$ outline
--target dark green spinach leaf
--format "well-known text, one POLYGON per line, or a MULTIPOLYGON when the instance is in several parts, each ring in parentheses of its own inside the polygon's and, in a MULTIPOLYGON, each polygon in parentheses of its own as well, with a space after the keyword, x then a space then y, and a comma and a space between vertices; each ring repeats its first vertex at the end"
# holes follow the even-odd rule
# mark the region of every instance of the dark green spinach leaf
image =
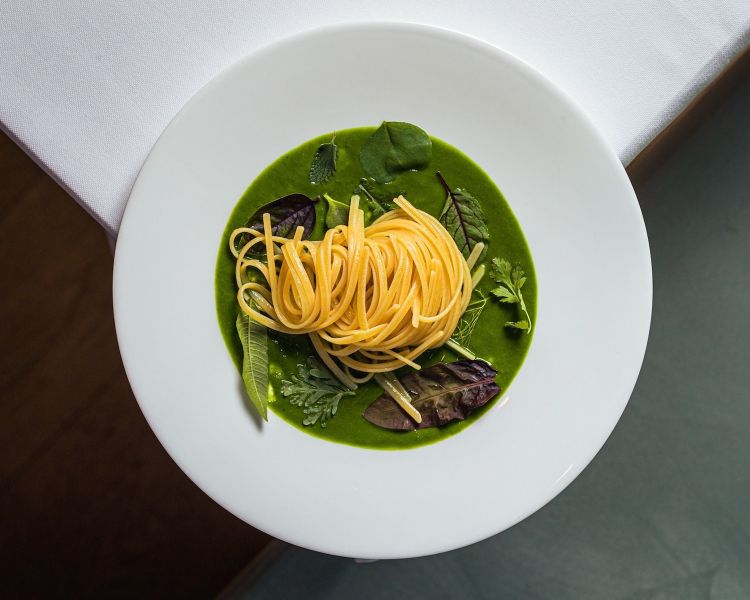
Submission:
POLYGON ((430 138, 424 130, 412 124, 401 122, 384 122, 380 126, 364 143, 360 151, 360 163, 365 173, 379 183, 391 182, 402 171, 421 169, 428 165, 432 156, 432 143, 430 138))
POLYGON ((411 430, 444 425, 452 421, 465 419, 471 412, 485 404, 500 392, 500 388, 495 382, 496 370, 483 360, 462 360, 451 363, 441 363, 409 373, 399 379, 401 383, 412 398, 412 404, 421 414, 422 422, 418 425, 404 413, 388 394, 381 395, 364 411, 363 418, 376 425, 391 430, 411 430))

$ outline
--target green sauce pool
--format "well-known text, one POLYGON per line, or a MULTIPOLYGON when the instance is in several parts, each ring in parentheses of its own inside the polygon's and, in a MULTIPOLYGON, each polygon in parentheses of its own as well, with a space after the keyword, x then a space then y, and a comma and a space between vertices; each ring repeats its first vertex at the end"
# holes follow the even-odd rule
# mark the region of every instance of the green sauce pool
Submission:
MULTIPOLYGON (((522 365, 534 336, 504 327, 506 321, 519 319, 516 305, 503 305, 490 297, 476 324, 469 346, 477 356, 489 362, 498 372, 496 380, 502 392, 463 421, 451 423, 443 427, 406 432, 390 431, 371 424, 361 416, 365 408, 383 392, 374 381, 361 385, 355 395, 342 398, 336 414, 325 426, 303 426, 303 408, 292 405, 280 392, 281 380, 287 378, 315 352, 307 337, 281 334, 269 330, 270 419, 278 417, 305 433, 328 441, 381 450, 402 450, 434 443, 464 430, 490 410, 505 393, 522 365)), ((312 159, 319 145, 330 141, 331 135, 327 134, 308 141, 280 157, 257 176, 239 200, 230 216, 221 240, 216 267, 215 292, 218 323, 229 352, 239 370, 242 359, 242 350, 235 328, 238 307, 236 302, 235 261, 228 247, 228 239, 234 229, 243 225, 259 207, 288 194, 301 193, 314 197, 327 193, 339 201, 348 202, 363 175, 359 160, 359 149, 375 128, 365 127, 337 131, 338 161, 335 175, 324 184, 311 184, 308 175, 312 159)), ((536 322, 537 284, 530 250, 518 222, 499 189, 481 168, 459 150, 432 136, 433 149, 431 163, 422 170, 403 173, 386 186, 396 195, 403 193, 414 206, 437 217, 445 204, 445 193, 435 174, 439 169, 453 189, 460 186, 477 198, 482 206, 490 230, 490 240, 484 261, 488 268, 493 257, 501 257, 522 265, 528 277, 522 292, 532 320, 536 322)), ((424 366, 438 362, 450 362, 463 358, 446 348, 440 348, 423 354, 418 362, 424 366)), ((320 239, 324 232, 326 201, 316 203, 317 217, 312 239, 320 239)), ((487 273, 476 289, 488 296, 496 285, 487 273)))

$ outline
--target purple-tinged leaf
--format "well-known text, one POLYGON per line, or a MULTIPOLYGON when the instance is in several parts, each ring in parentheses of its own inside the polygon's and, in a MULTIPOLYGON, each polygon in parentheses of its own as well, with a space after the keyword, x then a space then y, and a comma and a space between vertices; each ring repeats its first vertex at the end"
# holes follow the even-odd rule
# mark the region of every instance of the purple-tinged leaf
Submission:
POLYGON ((470 413, 485 404, 500 392, 500 388, 495 382, 496 371, 487 363, 481 360, 463 360, 451 363, 441 363, 409 373, 399 379, 411 397, 413 406, 419 411, 423 421, 418 425, 404 413, 388 394, 382 394, 364 411, 363 418, 376 425, 391 430, 411 430, 444 425, 452 421, 465 419, 470 413))
MULTIPOLYGON (((311 234, 314 228, 316 220, 315 204, 319 198, 311 199, 302 193, 295 193, 275 200, 261 207, 247 220, 245 227, 263 232, 263 215, 269 212, 273 236, 292 237, 297 227, 301 225, 304 229, 303 239, 307 239, 311 234)), ((235 244, 239 251, 249 240, 249 235, 245 233, 237 237, 235 244)), ((256 252, 254 246, 253 253, 262 253, 266 251, 264 246, 256 252)))

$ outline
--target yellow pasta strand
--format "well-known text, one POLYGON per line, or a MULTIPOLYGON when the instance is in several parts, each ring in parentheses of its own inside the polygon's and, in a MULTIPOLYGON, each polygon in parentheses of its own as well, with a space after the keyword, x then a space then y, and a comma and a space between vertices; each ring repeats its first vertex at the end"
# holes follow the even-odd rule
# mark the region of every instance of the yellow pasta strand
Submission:
POLYGON ((471 297, 472 280, 469 266, 449 234, 438 220, 410 204, 402 195, 394 200, 398 208, 385 214, 368 227, 364 227, 364 212, 359 209, 357 196, 352 198, 347 225, 340 225, 327 231, 322 241, 302 240, 303 230, 300 226, 291 239, 272 235, 269 214, 263 216, 263 231, 238 227, 230 237, 230 247, 236 257, 237 298, 241 309, 258 323, 280 332, 309 335, 322 361, 343 382, 351 387, 370 378, 373 374, 391 371, 405 365, 419 368, 416 359, 427 350, 441 346, 450 338, 471 297), (266 265, 249 252, 259 247, 266 251, 266 265), (235 248, 235 239, 247 233, 249 240, 238 252, 235 248))

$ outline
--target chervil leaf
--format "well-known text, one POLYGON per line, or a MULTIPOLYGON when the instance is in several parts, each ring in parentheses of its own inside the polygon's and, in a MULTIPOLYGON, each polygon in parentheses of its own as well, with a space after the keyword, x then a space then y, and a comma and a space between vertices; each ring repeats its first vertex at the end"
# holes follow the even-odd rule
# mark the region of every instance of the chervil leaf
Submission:
POLYGON ((290 380, 281 380, 281 392, 284 397, 288 397, 291 404, 303 408, 303 425, 308 426, 320 423, 321 427, 325 428, 328 421, 336 414, 341 397, 354 395, 354 392, 342 385, 320 362, 317 358, 312 357, 308 359, 308 366, 298 365, 297 374, 291 376, 290 380))
POLYGON ((491 276, 500 286, 490 291, 501 303, 519 304, 519 309, 526 318, 518 321, 509 321, 504 324, 508 327, 526 331, 527 335, 531 330, 531 319, 525 304, 521 290, 526 281, 525 272, 519 263, 512 265, 507 259, 495 257, 492 261, 491 276))
POLYGON ((489 230, 480 203, 468 192, 460 188, 452 190, 443 177, 441 173, 437 172, 437 176, 444 188, 447 196, 445 204, 439 219, 441 223, 448 231, 465 258, 468 258, 475 245, 481 242, 485 246, 481 253, 477 262, 481 261, 486 253, 489 240, 489 230))
POLYGON ((318 147, 312 161, 309 173, 309 179, 311 183, 316 184, 324 183, 330 179, 334 174, 336 170, 338 151, 337 145, 334 143, 335 137, 335 132, 331 141, 323 144, 318 147))

